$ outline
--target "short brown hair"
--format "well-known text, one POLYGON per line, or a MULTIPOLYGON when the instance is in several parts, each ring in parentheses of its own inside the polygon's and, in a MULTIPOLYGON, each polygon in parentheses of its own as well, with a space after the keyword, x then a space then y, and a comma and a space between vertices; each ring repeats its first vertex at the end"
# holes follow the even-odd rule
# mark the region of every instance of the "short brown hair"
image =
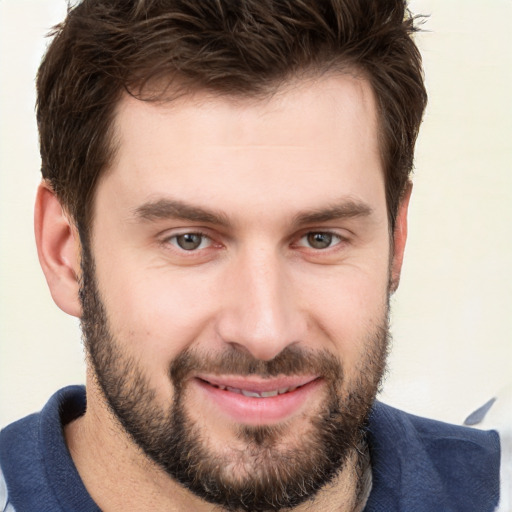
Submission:
POLYGON ((138 96, 147 84, 167 84, 166 94, 179 82, 183 93, 189 88, 200 88, 230 95, 258 95, 301 73, 346 69, 354 70, 369 80, 375 94, 379 111, 380 143, 386 182, 386 197, 390 221, 393 226, 401 195, 406 187, 413 163, 414 147, 426 102, 420 53, 410 37, 417 28, 404 0, 84 0, 75 7, 68 9, 67 19, 53 30, 54 37, 41 64, 37 79, 37 111, 43 174, 83 234, 90 225, 91 206, 98 178, 111 162, 115 146, 112 129, 116 106, 124 91, 138 96))

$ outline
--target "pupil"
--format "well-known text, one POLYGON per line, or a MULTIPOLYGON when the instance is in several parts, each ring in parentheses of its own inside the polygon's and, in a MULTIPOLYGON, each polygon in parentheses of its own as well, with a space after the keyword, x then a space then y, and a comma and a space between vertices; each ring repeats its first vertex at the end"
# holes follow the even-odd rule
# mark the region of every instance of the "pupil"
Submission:
POLYGON ((323 249, 329 247, 332 241, 332 235, 328 233, 309 233, 308 236, 308 243, 314 248, 319 249, 323 249))
POLYGON ((192 250, 198 248, 201 243, 201 235, 190 233, 186 233, 188 234, 181 235, 177 237, 177 242, 180 247, 185 250, 192 250))

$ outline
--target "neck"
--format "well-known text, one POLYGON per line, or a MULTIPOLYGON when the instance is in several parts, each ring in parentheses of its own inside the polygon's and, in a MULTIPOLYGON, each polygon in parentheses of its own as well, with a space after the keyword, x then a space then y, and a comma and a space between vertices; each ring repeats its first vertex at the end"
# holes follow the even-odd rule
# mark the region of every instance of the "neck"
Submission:
MULTIPOLYGON (((66 441, 73 460, 83 482, 91 497, 104 512, 114 512, 128 509, 173 512, 198 511, 221 512, 221 508, 215 507, 192 494, 175 481, 143 453, 124 430, 107 406, 94 378, 87 378, 87 409, 84 415, 64 427, 66 441)), ((310 510, 359 512, 363 509, 369 492, 368 480, 371 487, 371 473, 366 449, 360 448, 351 452, 343 469, 334 481, 319 492, 312 501, 308 501, 293 510, 297 512, 310 510)))

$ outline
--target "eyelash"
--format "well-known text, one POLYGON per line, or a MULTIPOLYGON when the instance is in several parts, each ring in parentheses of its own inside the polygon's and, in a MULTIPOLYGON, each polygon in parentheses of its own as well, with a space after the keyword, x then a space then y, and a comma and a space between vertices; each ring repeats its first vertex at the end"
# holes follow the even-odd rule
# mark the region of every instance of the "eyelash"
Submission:
MULTIPOLYGON (((161 244, 166 245, 171 244, 175 250, 184 253, 188 253, 191 255, 201 250, 205 250, 214 245, 214 241, 212 239, 207 233, 200 231, 186 231, 165 238, 161 244), (198 236, 202 238, 198 247, 187 249, 181 247, 177 241, 179 237, 188 236, 198 236), (211 242, 205 247, 201 247, 205 241, 211 242)), ((333 248, 347 241, 346 238, 335 232, 327 230, 310 230, 300 236, 297 242, 293 245, 306 248, 314 251, 323 252, 333 248), (318 248, 312 247, 309 243, 305 244, 299 243, 303 240, 313 235, 313 236, 320 235, 330 238, 329 243, 330 244, 323 248, 318 248)))
POLYGON ((213 241, 211 237, 207 234, 201 231, 185 231, 187 232, 178 233, 171 236, 167 237, 163 240, 163 245, 171 244, 177 250, 181 252, 188 253, 193 253, 203 249, 206 249, 212 245, 213 241), (193 236, 197 236, 201 237, 200 246, 196 248, 187 250, 179 246, 177 240, 179 237, 183 237, 188 235, 193 236), (210 244, 206 247, 200 247, 206 240, 210 240, 210 244), (171 242, 174 240, 176 243, 171 242))
POLYGON ((326 230, 320 230, 316 231, 309 231, 303 234, 299 239, 299 243, 297 245, 309 248, 320 252, 328 250, 346 241, 346 239, 337 233, 332 231, 326 230), (316 236, 319 235, 326 236, 330 238, 328 247, 320 248, 311 247, 311 244, 306 245, 302 245, 300 242, 305 239, 311 236, 316 236), (335 243, 331 243, 336 239, 337 240, 335 243))

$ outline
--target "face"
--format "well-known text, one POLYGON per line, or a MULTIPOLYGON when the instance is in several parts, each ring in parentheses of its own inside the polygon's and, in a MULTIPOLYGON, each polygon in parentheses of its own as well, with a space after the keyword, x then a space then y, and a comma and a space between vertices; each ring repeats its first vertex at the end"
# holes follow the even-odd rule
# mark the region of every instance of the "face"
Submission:
POLYGON ((377 142, 376 107, 368 83, 346 75, 291 84, 267 100, 237 100, 201 93, 164 105, 138 101, 127 97, 120 103, 116 121, 119 149, 113 167, 102 178, 97 188, 90 246, 84 249, 82 299, 84 336, 92 365, 109 405, 132 440, 173 477, 202 498, 234 510, 275 510, 300 503, 334 478, 356 446, 384 368, 386 350, 389 283, 391 259, 383 174, 377 142))

